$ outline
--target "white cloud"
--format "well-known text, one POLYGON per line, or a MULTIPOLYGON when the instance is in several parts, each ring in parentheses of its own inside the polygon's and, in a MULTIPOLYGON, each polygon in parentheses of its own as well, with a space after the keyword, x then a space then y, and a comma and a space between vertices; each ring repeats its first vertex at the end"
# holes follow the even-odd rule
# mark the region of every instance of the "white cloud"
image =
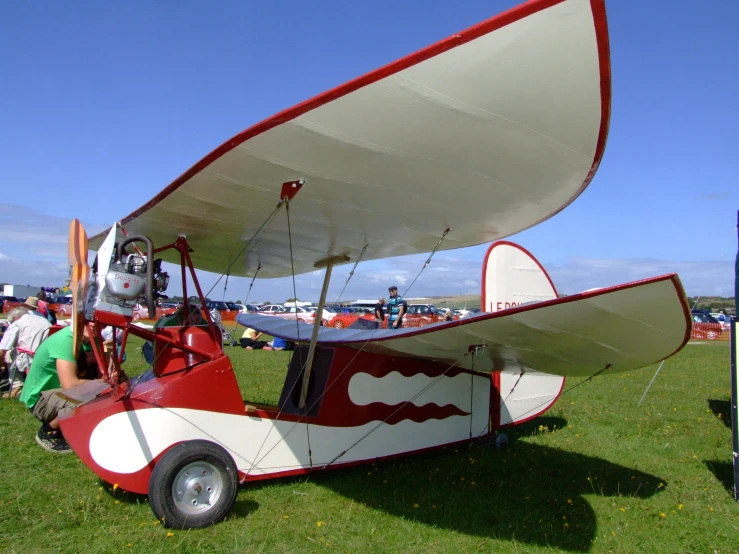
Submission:
MULTIPOLYGON (((46 214, 38 210, 29 207, 0 203, 0 234, 5 248, 14 247, 22 254, 24 259, 32 259, 35 253, 40 260, 46 258, 48 252, 58 251, 66 256, 66 246, 71 218, 46 214)), ((104 226, 97 224, 84 223, 88 236, 92 236, 102 230, 104 226)))
POLYGON ((68 267, 66 263, 52 262, 47 260, 43 261, 28 261, 5 257, 0 259, 0 282, 13 284, 26 285, 56 287, 61 287, 66 282, 68 275, 68 267))
POLYGON ((721 191, 717 192, 714 192, 702 195, 700 198, 701 200, 712 201, 718 201, 727 199, 731 196, 728 191, 721 191))
MULTIPOLYGON (((405 287, 415 280, 407 295, 418 297, 427 297, 443 295, 480 295, 480 275, 484 251, 479 248, 437 253, 423 270, 428 254, 361 262, 341 296, 342 300, 386 296, 388 285, 398 285, 404 295, 405 287)), ((568 294, 592 288, 609 286, 677 271, 689 296, 708 295, 733 296, 734 261, 674 261, 658 259, 621 259, 573 257, 559 264, 542 261, 559 291, 568 294)), ((3 238, 3 251, 0 255, 0 282, 49 286, 62 286, 68 278, 65 247, 70 219, 47 215, 30 208, 0 204, 0 234, 3 238)), ((293 281, 288 277, 280 279, 257 279, 249 297, 251 301, 282 301, 293 296, 293 281)), ((317 300, 322 286, 324 270, 318 270, 296 277, 297 297, 307 300, 317 300)), ((328 294, 329 301, 337 301, 353 265, 349 263, 335 268, 328 294)), ((230 277, 226 298, 245 300, 251 279, 230 277)), ((169 294, 180 295, 179 268, 168 264, 168 270, 172 279, 169 294)), ((217 275, 200 272, 199 276, 203 290, 208 291, 217 280, 217 275)), ((220 299, 223 295, 223 279, 211 293, 210 297, 220 299)), ((104 229, 102 225, 89 225, 88 231, 90 235, 104 229)))
POLYGON ((564 264, 558 265, 550 264, 545 266, 559 292, 570 294, 597 287, 605 287, 670 273, 678 273, 688 296, 733 296, 734 278, 734 263, 729 261, 674 261, 655 259, 596 259, 572 257, 564 264))

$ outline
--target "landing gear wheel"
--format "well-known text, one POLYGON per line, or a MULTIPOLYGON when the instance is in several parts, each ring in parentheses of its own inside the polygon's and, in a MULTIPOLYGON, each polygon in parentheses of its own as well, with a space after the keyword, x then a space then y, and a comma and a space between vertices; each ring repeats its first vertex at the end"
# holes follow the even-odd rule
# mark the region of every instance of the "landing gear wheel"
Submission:
POLYGON ((148 492, 150 505, 156 517, 161 520, 165 526, 178 529, 186 529, 206 527, 223 519, 230 511, 235 501, 238 490, 238 471, 230 455, 221 447, 211 442, 203 440, 194 440, 178 444, 168 451, 155 466, 150 479, 148 492))

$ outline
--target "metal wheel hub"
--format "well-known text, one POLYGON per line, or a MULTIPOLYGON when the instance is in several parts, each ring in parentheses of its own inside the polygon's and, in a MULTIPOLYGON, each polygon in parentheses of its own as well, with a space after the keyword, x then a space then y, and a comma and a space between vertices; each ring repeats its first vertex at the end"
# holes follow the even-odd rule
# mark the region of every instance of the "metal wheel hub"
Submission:
POLYGON ((181 511, 190 515, 202 513, 210 509, 217 501, 223 489, 223 481, 217 468, 207 462, 199 461, 184 466, 177 474, 173 484, 172 493, 175 505, 181 511))

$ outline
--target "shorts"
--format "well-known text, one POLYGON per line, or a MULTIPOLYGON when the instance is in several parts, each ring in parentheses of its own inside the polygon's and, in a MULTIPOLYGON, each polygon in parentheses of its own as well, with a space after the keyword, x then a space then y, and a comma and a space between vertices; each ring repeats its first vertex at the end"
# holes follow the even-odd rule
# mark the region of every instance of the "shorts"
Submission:
POLYGON ((42 391, 37 401, 32 409, 32 415, 43 423, 48 423, 56 418, 67 414, 75 409, 79 405, 61 397, 57 393, 63 390, 59 388, 42 391))

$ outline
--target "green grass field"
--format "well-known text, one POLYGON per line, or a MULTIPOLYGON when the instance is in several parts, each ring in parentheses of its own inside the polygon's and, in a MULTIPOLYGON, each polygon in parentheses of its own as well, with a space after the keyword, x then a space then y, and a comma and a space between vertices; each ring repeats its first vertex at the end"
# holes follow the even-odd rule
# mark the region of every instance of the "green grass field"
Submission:
MULTIPOLYGON (((3 400, 0 404, 0 551, 28 554, 38 552, 176 552, 180 553, 385 552, 739 552, 739 506, 731 499, 731 436, 729 418, 729 350, 727 342, 691 344, 666 363, 641 407, 636 406, 656 368, 592 380, 564 394, 548 414, 510 432, 511 446, 504 453, 487 444, 472 444, 384 463, 242 486, 233 512, 224 522, 204 530, 170 531, 156 522, 145 497, 124 493, 101 481, 73 455, 56 456, 41 450, 33 440, 39 425, 18 401, 3 400)), ((229 348, 245 397, 256 402, 277 403, 288 353, 248 351, 229 348)), ((126 368, 132 376, 144 368, 132 343, 126 368)), ((581 381, 569 380, 566 390, 581 381)))

